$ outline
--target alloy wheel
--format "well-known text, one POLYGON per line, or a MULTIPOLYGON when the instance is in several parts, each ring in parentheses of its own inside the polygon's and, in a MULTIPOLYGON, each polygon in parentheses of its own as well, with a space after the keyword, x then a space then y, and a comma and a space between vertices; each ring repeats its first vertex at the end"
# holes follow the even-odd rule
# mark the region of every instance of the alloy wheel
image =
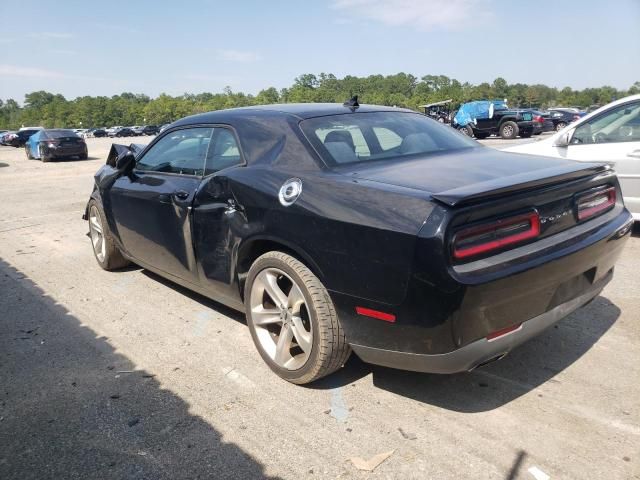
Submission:
POLYGON ((503 130, 504 135, 508 137, 512 136, 514 131, 512 126, 508 125, 504 127, 503 130))
POLYGON ((104 239, 103 228, 99 212, 96 206, 92 205, 90 209, 89 220, 90 235, 94 251, 95 254, 99 262, 104 262, 106 251, 106 247, 104 239))
POLYGON ((253 324, 257 338, 263 350, 279 367, 289 370, 296 370, 302 368, 308 360, 312 350, 313 340, 313 331, 309 309, 301 289, 291 277, 278 268, 267 268, 259 273, 254 280, 250 296, 250 320, 253 324))

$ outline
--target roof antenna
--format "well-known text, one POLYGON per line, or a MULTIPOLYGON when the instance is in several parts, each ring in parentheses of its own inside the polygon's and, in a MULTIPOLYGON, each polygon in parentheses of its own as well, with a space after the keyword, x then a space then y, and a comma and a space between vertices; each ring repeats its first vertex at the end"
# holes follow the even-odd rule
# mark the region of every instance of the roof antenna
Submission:
POLYGON ((343 106, 348 107, 354 110, 360 106, 358 102, 358 95, 353 95, 350 100, 347 101, 343 103, 343 106))

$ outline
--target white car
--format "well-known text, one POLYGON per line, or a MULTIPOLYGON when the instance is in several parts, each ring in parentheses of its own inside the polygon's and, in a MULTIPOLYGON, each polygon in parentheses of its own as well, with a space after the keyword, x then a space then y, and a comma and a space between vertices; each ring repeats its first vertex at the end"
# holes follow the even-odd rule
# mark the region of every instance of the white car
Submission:
POLYGON ((505 151, 562 158, 587 162, 606 162, 613 166, 618 176, 626 205, 636 221, 640 221, 640 95, 632 95, 603 106, 569 125, 552 136, 535 142, 509 147, 505 151))

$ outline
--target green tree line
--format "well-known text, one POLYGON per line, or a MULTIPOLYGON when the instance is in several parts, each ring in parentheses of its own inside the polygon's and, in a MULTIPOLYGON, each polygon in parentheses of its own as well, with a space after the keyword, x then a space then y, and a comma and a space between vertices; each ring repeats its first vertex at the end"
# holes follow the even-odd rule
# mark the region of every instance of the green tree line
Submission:
POLYGON ((442 75, 427 75, 420 78, 406 73, 385 76, 375 75, 364 77, 347 76, 339 78, 332 74, 301 74, 290 87, 279 90, 273 87, 262 90, 256 95, 235 92, 229 87, 218 93, 185 94, 178 96, 162 94, 155 98, 142 94, 127 93, 111 96, 83 96, 69 101, 63 95, 42 91, 26 94, 22 107, 14 99, 0 100, 0 128, 13 129, 27 125, 51 127, 93 127, 117 125, 163 124, 191 114, 227 108, 276 103, 307 102, 342 102, 357 93, 363 103, 399 106, 417 110, 422 104, 451 99, 458 103, 480 99, 507 99, 510 106, 546 108, 553 106, 580 106, 603 105, 615 99, 640 92, 640 82, 636 82, 626 91, 607 86, 577 90, 567 87, 560 89, 540 84, 529 85, 520 83, 510 84, 503 78, 497 78, 491 83, 470 84, 442 75))

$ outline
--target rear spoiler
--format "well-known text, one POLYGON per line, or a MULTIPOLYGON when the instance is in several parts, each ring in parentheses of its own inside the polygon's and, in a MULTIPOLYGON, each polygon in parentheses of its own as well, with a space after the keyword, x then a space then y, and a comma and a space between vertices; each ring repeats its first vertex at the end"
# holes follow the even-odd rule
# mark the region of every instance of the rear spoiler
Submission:
POLYGON ((614 170, 607 164, 575 163, 575 164, 565 165, 538 170, 534 170, 510 176, 503 177, 483 182, 468 185, 432 194, 432 198, 452 207, 470 204, 480 201, 484 201, 514 193, 537 189, 543 186, 551 186, 570 181, 605 173, 612 175, 614 170))

